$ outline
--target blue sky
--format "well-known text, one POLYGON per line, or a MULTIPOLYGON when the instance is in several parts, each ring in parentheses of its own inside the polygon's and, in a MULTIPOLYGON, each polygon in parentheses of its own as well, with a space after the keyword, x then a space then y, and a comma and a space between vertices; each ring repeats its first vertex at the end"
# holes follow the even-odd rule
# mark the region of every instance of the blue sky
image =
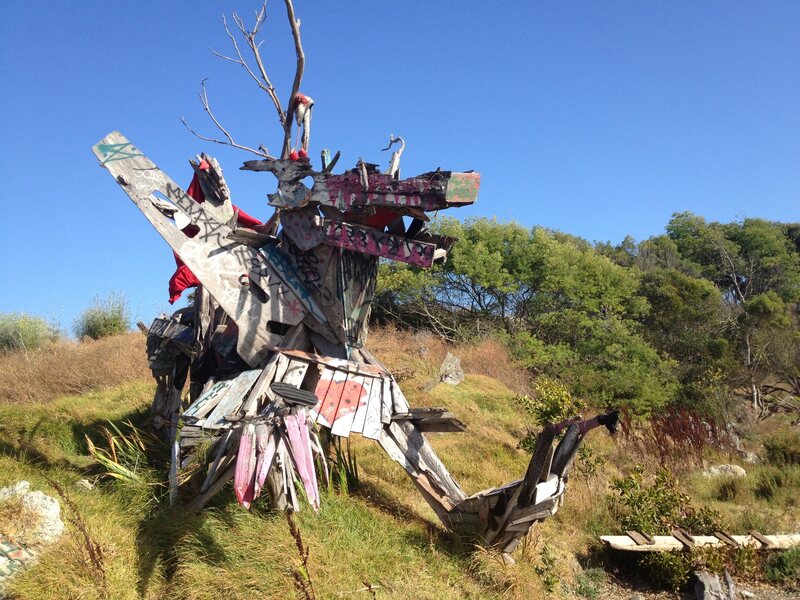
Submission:
MULTIPOLYGON (((408 144, 401 167, 405 176, 437 168, 481 171, 482 185, 478 203, 452 216, 490 216, 558 229, 590 239, 620 241, 627 233, 639 240, 662 232, 672 212, 690 210, 711 220, 728 221, 749 216, 797 222, 800 196, 800 2, 345 2, 295 0, 308 62, 302 90, 315 99, 310 155, 315 159, 323 147, 343 152, 339 168, 350 168, 359 157, 385 165, 389 153, 381 153, 390 133, 404 136, 408 144)), ((198 130, 213 133, 195 94, 205 76, 215 113, 242 143, 278 150, 281 138, 273 106, 239 67, 214 58, 208 47, 229 52, 220 16, 236 9, 250 21, 257 2, 27 2, 7 0, 0 5, 0 206, 3 216, 0 262, 0 312, 26 312, 45 316, 67 329, 93 298, 119 292, 127 297, 134 318, 146 321, 168 308, 166 283, 174 268, 170 250, 91 155, 90 147, 110 130, 119 129, 175 180, 187 185, 191 172, 186 159, 203 150, 219 157, 238 205, 257 216, 267 217, 266 195, 276 187, 271 175, 237 171, 247 154, 196 140, 179 123, 182 115, 198 130)), ((270 0, 263 55, 284 104, 294 72, 293 49, 282 2, 270 0)))

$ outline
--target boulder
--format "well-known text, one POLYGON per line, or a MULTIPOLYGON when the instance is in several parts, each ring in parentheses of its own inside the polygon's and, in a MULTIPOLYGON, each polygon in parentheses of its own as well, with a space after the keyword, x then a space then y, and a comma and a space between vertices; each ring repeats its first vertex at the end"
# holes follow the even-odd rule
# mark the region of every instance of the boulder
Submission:
POLYGON ((718 477, 722 476, 737 477, 746 477, 747 473, 741 466, 730 464, 722 464, 709 467, 701 472, 706 477, 718 477))

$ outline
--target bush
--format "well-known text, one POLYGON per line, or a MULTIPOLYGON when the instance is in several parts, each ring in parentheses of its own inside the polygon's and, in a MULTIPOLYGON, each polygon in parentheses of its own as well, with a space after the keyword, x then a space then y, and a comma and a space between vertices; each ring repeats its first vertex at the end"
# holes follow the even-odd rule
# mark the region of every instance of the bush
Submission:
POLYGON ((766 579, 778 583, 787 583, 800 581, 800 547, 795 547, 784 552, 780 552, 771 556, 768 561, 765 570, 766 579))
POLYGON ((774 434, 765 440, 764 445, 768 462, 774 465, 800 465, 800 432, 787 430, 774 434))
MULTIPOLYGON (((721 515, 707 508, 696 509, 691 506, 689 496, 681 492, 673 475, 666 467, 660 468, 651 486, 644 483, 644 468, 639 464, 629 476, 614 481, 611 486, 616 495, 612 499, 612 505, 621 530, 636 530, 653 535, 668 534, 671 529, 678 527, 686 529, 690 534, 707 534, 722 528, 721 515)), ((699 550, 689 554, 680 552, 647 553, 637 559, 637 564, 647 576, 648 581, 677 590, 689 581, 690 573, 700 567, 718 571, 725 558, 723 549, 722 553, 713 550, 706 552, 699 550)))
POLYGON ((30 351, 36 350, 46 344, 57 340, 60 334, 57 329, 41 318, 23 314, 0 314, 0 352, 15 351, 15 350, 30 351))
POLYGON ((124 298, 113 295, 103 301, 96 298, 92 306, 83 313, 76 321, 74 327, 75 336, 79 339, 87 337, 97 340, 104 337, 124 333, 129 330, 129 320, 127 304, 124 298))

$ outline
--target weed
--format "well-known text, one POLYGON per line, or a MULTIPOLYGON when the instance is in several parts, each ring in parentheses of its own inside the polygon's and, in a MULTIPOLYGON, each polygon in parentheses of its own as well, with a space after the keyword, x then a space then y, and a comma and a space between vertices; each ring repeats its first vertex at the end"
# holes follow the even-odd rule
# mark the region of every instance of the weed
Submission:
POLYGON ((526 395, 518 396, 518 400, 528 413, 533 415, 538 425, 543 426, 549 422, 557 422, 577 414, 586 407, 581 400, 573 398, 566 386, 562 382, 542 376, 537 378, 534 384, 534 394, 532 398, 526 395))
POLYGON ((555 554, 548 544, 544 544, 540 552, 540 564, 535 566, 534 570, 541 579, 543 585, 546 590, 551 593, 555 591, 556 587, 560 582, 560 578, 556 567, 557 563, 557 559, 555 554))
POLYGON ((635 448, 643 456, 657 456, 661 465, 668 465, 674 470, 683 471, 693 466, 702 464, 705 451, 710 446, 719 448, 723 446, 720 433, 714 424, 706 421, 692 411, 682 410, 654 416, 644 425, 637 424, 631 419, 623 419, 622 436, 626 444, 635 448))
POLYGON ((55 489, 68 511, 68 519, 75 527, 81 535, 83 558, 84 564, 97 585, 100 597, 106 599, 110 597, 109 583, 104 562, 104 555, 103 548, 92 537, 78 508, 57 482, 48 478, 48 483, 55 489))
POLYGON ((734 501, 744 496, 747 491, 747 484, 745 479, 738 477, 727 477, 725 478, 720 478, 717 484, 716 489, 713 495, 718 500, 728 502, 734 501))
POLYGON ((291 513, 287 511, 285 514, 291 535, 295 542, 295 546, 301 563, 292 569, 292 576, 297 596, 303 600, 315 600, 316 596, 308 568, 309 548, 304 542, 299 529, 293 519, 291 513))

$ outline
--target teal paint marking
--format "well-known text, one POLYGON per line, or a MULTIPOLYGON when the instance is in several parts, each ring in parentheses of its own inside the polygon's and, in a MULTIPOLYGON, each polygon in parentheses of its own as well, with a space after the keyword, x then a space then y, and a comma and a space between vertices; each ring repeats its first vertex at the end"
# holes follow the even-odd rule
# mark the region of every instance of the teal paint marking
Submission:
POLYGON ((287 256, 271 244, 269 244, 261 248, 262 255, 264 254, 283 282, 295 293, 306 308, 319 322, 325 323, 327 319, 301 280, 297 272, 287 256))
POLYGON ((130 158, 144 156, 129 142, 124 143, 108 144, 97 144, 96 148, 101 156, 106 157, 101 161, 101 165, 118 160, 122 160, 130 158))

